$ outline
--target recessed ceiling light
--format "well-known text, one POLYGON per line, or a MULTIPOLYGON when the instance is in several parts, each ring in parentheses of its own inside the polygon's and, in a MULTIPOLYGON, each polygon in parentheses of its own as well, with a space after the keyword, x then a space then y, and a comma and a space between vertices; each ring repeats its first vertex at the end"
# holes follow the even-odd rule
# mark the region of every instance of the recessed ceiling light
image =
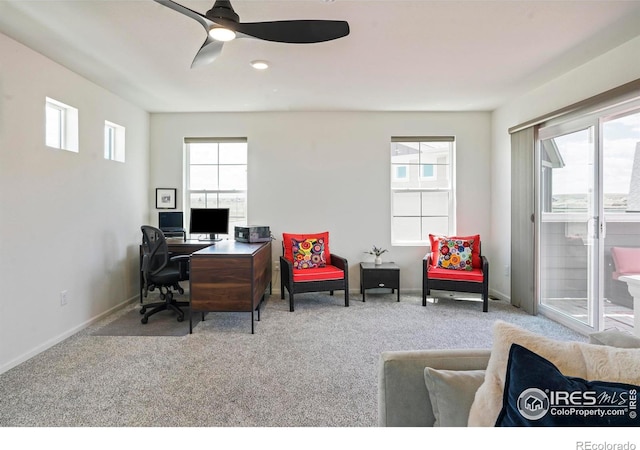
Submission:
POLYGON ((255 61, 251 61, 251 66, 254 68, 258 70, 264 70, 268 68, 269 66, 268 62, 263 60, 253 60, 255 61))

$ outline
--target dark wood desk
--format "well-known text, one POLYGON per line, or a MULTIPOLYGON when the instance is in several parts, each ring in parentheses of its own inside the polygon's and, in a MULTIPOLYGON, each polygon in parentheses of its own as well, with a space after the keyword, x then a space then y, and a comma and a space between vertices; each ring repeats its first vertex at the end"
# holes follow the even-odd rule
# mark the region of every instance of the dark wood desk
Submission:
POLYGON ((185 241, 181 238, 167 238, 166 241, 168 245, 169 251, 177 255, 189 255, 198 250, 211 246, 214 243, 210 241, 188 240, 185 241))
POLYGON ((190 333, 192 333, 192 313, 197 312, 251 312, 251 333, 254 334, 254 312, 258 312, 259 321, 259 308, 265 297, 267 286, 271 290, 272 267, 271 260, 271 242, 257 243, 244 243, 231 240, 225 240, 192 253, 190 261, 190 333))

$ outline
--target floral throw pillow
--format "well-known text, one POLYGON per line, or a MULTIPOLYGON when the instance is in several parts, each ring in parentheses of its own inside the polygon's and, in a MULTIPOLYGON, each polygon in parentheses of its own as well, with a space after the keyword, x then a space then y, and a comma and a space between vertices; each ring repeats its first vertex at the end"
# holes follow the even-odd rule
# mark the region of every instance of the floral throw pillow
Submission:
POLYGON ((324 239, 320 238, 311 238, 300 241, 292 238, 292 245, 293 265, 295 269, 301 269, 320 268, 326 266, 325 252, 324 239))
POLYGON ((472 251, 474 240, 467 240, 443 238, 439 239, 438 252, 439 256, 437 265, 441 268, 459 270, 465 270, 469 271, 473 269, 472 264, 472 251))

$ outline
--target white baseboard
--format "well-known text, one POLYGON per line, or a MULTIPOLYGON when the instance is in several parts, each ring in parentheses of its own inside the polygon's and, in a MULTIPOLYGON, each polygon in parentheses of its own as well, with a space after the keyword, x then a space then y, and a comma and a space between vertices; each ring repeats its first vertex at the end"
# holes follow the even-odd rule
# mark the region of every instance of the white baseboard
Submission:
POLYGON ((490 297, 494 297, 500 300, 510 302, 510 296, 503 293, 497 290, 493 289, 489 289, 489 293, 490 297))
POLYGON ((92 318, 48 340, 0 367, 0 374, 1 374, 13 368, 70 337, 82 330, 135 301, 139 300, 139 295, 136 295, 92 318))

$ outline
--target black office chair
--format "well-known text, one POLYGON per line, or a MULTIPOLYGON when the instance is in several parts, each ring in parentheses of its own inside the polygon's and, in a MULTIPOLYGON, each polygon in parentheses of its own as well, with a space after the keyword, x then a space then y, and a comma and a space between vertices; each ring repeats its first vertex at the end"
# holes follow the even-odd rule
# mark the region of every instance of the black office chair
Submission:
POLYGON ((140 320, 143 324, 147 323, 150 316, 160 311, 171 310, 178 314, 177 321, 181 323, 184 319, 184 313, 180 307, 189 306, 189 302, 180 302, 173 300, 173 288, 180 294, 184 293, 183 288, 179 285, 179 281, 188 279, 188 267, 189 255, 171 256, 163 232, 155 227, 145 225, 141 227, 143 237, 142 244, 142 254, 143 294, 146 298, 149 291, 154 291, 157 287, 160 292, 160 298, 163 302, 144 304, 139 312, 145 316, 140 320))

